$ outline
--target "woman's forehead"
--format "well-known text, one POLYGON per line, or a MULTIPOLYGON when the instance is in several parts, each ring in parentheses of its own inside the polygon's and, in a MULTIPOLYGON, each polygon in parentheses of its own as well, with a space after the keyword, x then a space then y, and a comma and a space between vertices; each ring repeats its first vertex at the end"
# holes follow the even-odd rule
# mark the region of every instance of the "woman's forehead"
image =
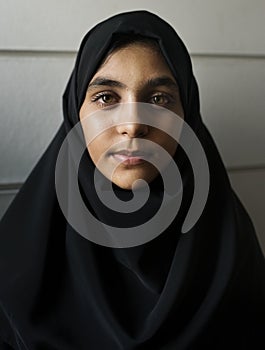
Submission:
POLYGON ((167 85, 175 83, 176 86, 176 82, 172 73, 162 54, 150 46, 141 43, 139 44, 136 43, 114 51, 105 59, 91 80, 89 85, 93 86, 100 83, 103 85, 107 80, 112 81, 112 86, 115 86, 114 80, 119 81, 123 85, 129 85, 136 80, 150 81, 148 85, 167 85))

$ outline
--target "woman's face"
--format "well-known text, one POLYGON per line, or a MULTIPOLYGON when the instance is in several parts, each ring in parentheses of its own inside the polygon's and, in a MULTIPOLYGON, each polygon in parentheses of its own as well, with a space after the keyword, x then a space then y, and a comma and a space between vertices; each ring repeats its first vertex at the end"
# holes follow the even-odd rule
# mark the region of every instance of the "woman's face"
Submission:
MULTIPOLYGON (((80 118, 86 139, 87 132, 84 123, 85 117, 89 118, 95 112, 105 109, 104 113, 112 113, 121 103, 130 104, 129 112, 137 114, 137 102, 142 102, 160 106, 168 109, 183 118, 183 110, 177 84, 171 72, 162 55, 150 45, 142 43, 135 43, 113 52, 101 66, 92 79, 88 87, 85 99, 80 110, 80 118)), ((88 151, 93 162, 105 176, 118 186, 124 189, 131 189, 135 180, 142 179, 150 183, 158 174, 158 170, 140 155, 144 152, 140 147, 139 139, 153 142, 165 149, 171 157, 175 154, 177 142, 166 133, 154 127, 140 123, 130 122, 112 126, 94 138, 88 145, 88 151), (98 163, 103 154, 103 165, 101 168, 98 163), (112 175, 108 170, 117 167, 112 175), (115 152, 109 152, 108 149, 115 149, 115 152), (124 147, 118 147, 119 143, 124 147)), ((95 118, 93 122, 97 123, 97 128, 101 127, 101 117, 95 118)), ((103 120, 101 130, 105 130, 103 120)))

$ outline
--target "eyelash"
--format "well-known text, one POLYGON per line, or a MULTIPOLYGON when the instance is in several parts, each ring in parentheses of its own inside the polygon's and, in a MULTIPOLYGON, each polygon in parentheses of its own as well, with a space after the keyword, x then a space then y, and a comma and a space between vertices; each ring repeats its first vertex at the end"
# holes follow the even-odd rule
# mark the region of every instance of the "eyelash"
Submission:
MULTIPOLYGON (((91 102, 95 103, 101 108, 114 105, 114 104, 118 103, 119 98, 112 93, 113 92, 109 92, 105 91, 107 92, 101 92, 97 94, 91 98, 91 102), (105 97, 111 97, 113 102, 103 102, 99 100, 104 98, 105 97)), ((173 97, 168 94, 164 93, 155 93, 149 100, 149 101, 157 97, 161 97, 165 99, 166 101, 160 104, 158 103, 153 103, 161 106, 165 106, 173 103, 173 97)), ((150 103, 152 102, 147 102, 150 103)))

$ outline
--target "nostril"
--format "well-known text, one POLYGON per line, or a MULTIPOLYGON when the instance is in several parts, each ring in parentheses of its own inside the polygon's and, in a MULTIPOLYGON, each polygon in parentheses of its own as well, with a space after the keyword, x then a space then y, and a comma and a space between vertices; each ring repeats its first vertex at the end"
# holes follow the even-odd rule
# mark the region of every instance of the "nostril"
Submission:
POLYGON ((148 126, 143 124, 125 124, 117 126, 117 131, 122 135, 130 137, 145 137, 148 132, 148 126))
POLYGON ((146 133, 143 129, 142 131, 138 133, 138 137, 144 137, 147 133, 147 131, 146 133))

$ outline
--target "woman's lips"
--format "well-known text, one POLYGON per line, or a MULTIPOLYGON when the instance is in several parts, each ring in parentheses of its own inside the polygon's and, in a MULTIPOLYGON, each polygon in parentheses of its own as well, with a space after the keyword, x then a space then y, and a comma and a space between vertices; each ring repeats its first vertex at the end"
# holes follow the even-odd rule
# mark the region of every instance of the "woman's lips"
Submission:
POLYGON ((111 155, 114 158, 120 162, 121 162, 125 165, 136 165, 141 164, 146 161, 143 159, 143 155, 142 157, 137 155, 137 156, 132 155, 128 155, 116 153, 115 153, 111 155))
POLYGON ((111 156, 118 161, 123 163, 125 165, 136 165, 141 164, 146 161, 145 160, 147 156, 147 155, 138 151, 121 151, 113 153, 112 152, 111 156))

